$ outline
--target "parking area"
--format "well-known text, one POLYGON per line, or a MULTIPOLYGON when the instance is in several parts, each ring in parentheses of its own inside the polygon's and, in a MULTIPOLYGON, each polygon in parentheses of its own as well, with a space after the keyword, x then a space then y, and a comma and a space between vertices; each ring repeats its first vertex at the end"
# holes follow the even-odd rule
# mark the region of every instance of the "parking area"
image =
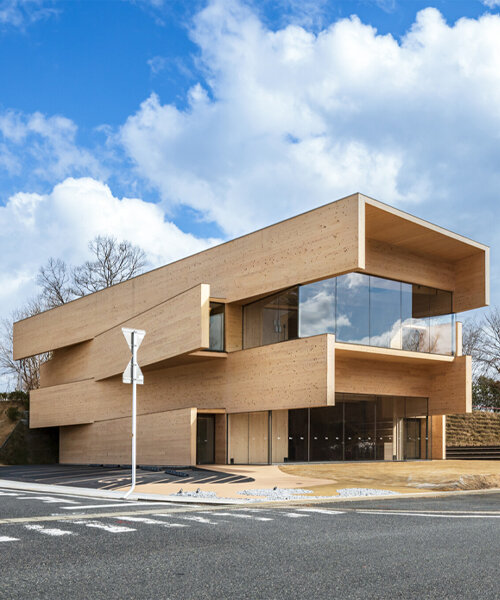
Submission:
MULTIPOLYGON (((110 466, 64 465, 28 465, 0 467, 0 479, 27 482, 110 490, 123 488, 130 484, 131 480, 130 466, 108 465, 110 466)), ((198 468, 186 467, 175 469, 171 468, 149 467, 144 468, 138 467, 136 477, 138 486, 149 484, 172 484, 180 487, 213 484, 219 485, 232 483, 243 484, 253 483, 254 479, 247 476, 198 468)))

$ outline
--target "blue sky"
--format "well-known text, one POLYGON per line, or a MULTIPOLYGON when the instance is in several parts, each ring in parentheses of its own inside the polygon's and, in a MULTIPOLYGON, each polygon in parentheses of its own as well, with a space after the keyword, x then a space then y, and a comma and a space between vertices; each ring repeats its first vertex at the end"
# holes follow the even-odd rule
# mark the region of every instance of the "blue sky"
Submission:
POLYGON ((357 190, 492 246, 493 302, 499 304, 500 284, 496 267, 499 256, 500 134, 500 0, 447 0, 426 2, 407 0, 267 0, 170 0, 100 1, 0 0, 0 251, 3 257, 0 275, 0 316, 5 316, 36 292, 35 272, 51 255, 75 264, 87 258, 87 241, 98 233, 110 233, 143 245, 153 267, 346 195, 357 190))

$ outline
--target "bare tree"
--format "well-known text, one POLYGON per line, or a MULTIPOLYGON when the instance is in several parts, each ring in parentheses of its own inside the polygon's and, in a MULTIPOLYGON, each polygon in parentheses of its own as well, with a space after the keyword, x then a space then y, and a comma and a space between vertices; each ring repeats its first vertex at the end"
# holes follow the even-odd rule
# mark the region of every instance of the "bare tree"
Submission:
POLYGON ((500 376, 500 312, 499 308, 492 308, 488 314, 484 317, 484 321, 482 325, 481 342, 481 353, 479 357, 480 362, 484 365, 485 371, 493 374, 496 376, 500 376))
POLYGON ((39 387, 40 383, 40 365, 45 362, 50 358, 50 354, 46 353, 30 357, 16 361, 13 357, 13 323, 21 319, 36 315, 45 310, 45 306, 41 297, 32 300, 23 308, 12 313, 11 318, 3 320, 0 327, 0 373, 9 377, 15 381, 16 388, 26 392, 39 387))
POLYGON ((62 305, 71 300, 74 296, 71 287, 71 273, 65 262, 60 259, 50 258, 46 264, 39 269, 37 279, 37 283, 42 289, 41 295, 45 303, 47 308, 51 308, 62 305))
POLYGON ((463 354, 472 356, 472 369, 474 379, 484 373, 486 369, 484 361, 484 338, 483 321, 479 321, 475 319, 469 319, 463 323, 462 342, 463 354))
POLYGON ((145 254, 142 249, 128 241, 119 242, 112 236, 98 236, 89 243, 89 248, 95 256, 95 260, 86 262, 82 265, 74 269, 72 274, 73 284, 72 290, 75 296, 82 296, 127 280, 141 273, 147 263, 145 254))

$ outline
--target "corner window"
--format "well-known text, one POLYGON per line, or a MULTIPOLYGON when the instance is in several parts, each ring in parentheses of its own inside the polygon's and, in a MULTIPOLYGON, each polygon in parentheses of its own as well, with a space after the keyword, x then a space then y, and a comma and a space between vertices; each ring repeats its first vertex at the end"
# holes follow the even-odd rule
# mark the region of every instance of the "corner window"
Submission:
POLYGON ((224 309, 225 305, 221 303, 211 302, 210 305, 209 338, 209 349, 213 351, 224 351, 224 309))

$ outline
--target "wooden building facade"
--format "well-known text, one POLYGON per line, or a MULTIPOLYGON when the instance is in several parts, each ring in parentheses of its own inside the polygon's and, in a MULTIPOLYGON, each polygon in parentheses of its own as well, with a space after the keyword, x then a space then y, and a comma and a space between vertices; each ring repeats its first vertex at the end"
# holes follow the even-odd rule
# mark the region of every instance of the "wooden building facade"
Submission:
POLYGON ((14 357, 18 359, 49 351, 53 357, 42 367, 40 389, 31 392, 30 427, 60 427, 60 463, 129 463, 131 410, 130 389, 120 379, 130 356, 120 328, 135 327, 147 331, 137 356, 146 380, 138 389, 138 464, 173 465, 339 460, 391 460, 445 458, 445 414, 471 412, 471 359, 461 352, 461 327, 454 314, 489 304, 489 248, 357 193, 353 195, 149 272, 135 278, 14 324, 14 357))

